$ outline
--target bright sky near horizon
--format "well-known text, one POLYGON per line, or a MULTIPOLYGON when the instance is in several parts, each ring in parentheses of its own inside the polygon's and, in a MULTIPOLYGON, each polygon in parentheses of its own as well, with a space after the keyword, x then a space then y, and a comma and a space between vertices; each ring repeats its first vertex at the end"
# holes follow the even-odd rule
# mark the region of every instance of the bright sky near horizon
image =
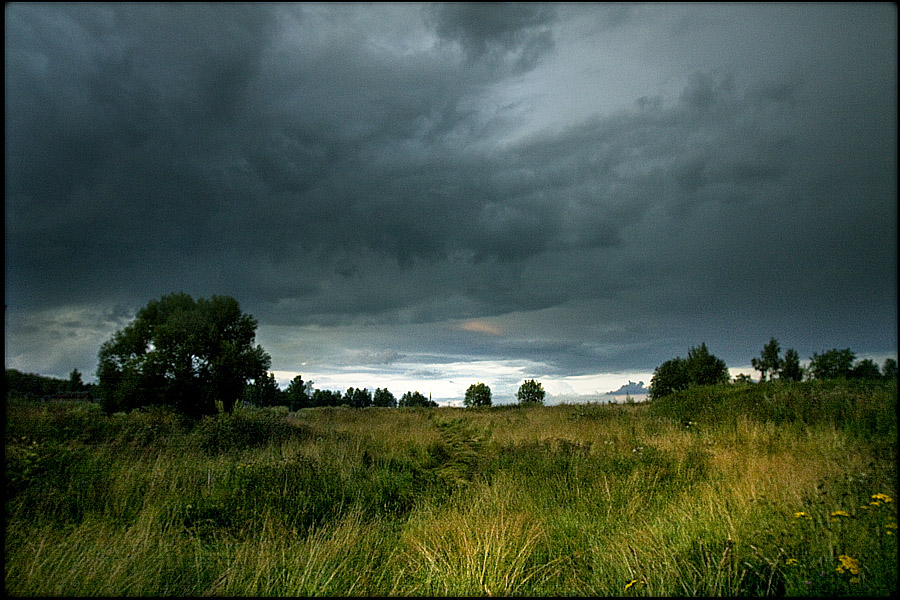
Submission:
POLYGON ((655 367, 703 342, 732 369, 759 376, 748 367, 771 336, 806 360, 815 352, 849 347, 860 357, 897 358, 897 5, 890 3, 631 4, 553 3, 498 4, 314 3, 6 3, 5 10, 6 202, 5 367, 63 378, 76 368, 93 381, 99 346, 150 300, 172 292, 232 296, 259 321, 257 341, 272 356, 272 369, 283 384, 296 373, 323 389, 388 387, 398 397, 409 390, 457 400, 473 382, 487 382, 496 397, 511 399, 522 380, 537 378, 554 398, 585 398, 650 378, 655 367))

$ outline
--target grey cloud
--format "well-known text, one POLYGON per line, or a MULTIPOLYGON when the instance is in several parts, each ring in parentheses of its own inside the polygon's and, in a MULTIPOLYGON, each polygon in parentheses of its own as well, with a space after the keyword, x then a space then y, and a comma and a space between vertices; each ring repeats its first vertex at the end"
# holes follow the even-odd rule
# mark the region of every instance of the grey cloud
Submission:
POLYGON ((6 7, 7 159, 6 196, 7 304, 19 312, 106 300, 134 308, 169 291, 233 295, 265 324, 328 327, 420 327, 449 353, 463 352, 476 342, 428 328, 448 319, 553 312, 547 331, 479 341, 478 352, 539 357, 553 368, 587 370, 591 364, 663 359, 687 334, 729 333, 735 354, 745 336, 769 337, 741 314, 769 320, 799 336, 816 325, 804 304, 819 298, 837 323, 855 311, 895 323, 896 295, 896 74, 885 74, 888 51, 826 56, 855 69, 847 87, 821 63, 752 76, 734 66, 692 64, 675 95, 648 93, 624 110, 596 114, 563 127, 510 136, 530 111, 527 100, 496 103, 490 93, 539 73, 534 65, 554 59, 553 35, 562 16, 575 11, 605 36, 640 23, 654 11, 639 7, 619 15, 604 7, 479 4, 428 7, 332 5, 13 5, 6 7), (658 338, 665 332, 651 359, 640 336, 658 338), (607 320, 623 325, 607 331, 594 325, 607 320), (672 316, 685 329, 673 334, 672 316), (605 353, 617 347, 621 360, 605 353))
POLYGON ((483 59, 492 65, 511 63, 514 71, 521 72, 533 68, 543 55, 553 49, 553 40, 549 27, 556 19, 555 9, 552 5, 528 3, 479 3, 437 4, 431 8, 438 35, 445 39, 456 41, 463 47, 470 64, 483 59))

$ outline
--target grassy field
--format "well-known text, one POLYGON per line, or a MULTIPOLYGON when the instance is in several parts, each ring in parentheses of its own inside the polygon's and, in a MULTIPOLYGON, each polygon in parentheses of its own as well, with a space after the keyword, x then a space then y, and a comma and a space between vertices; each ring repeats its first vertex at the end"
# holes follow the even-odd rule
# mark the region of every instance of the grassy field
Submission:
POLYGON ((275 409, 244 409, 187 427, 172 413, 155 410, 105 416, 95 404, 7 401, 5 587, 10 595, 427 595, 565 595, 646 596, 887 595, 897 591, 897 383, 814 382, 697 388, 648 404, 426 409, 322 408, 290 413, 275 409))

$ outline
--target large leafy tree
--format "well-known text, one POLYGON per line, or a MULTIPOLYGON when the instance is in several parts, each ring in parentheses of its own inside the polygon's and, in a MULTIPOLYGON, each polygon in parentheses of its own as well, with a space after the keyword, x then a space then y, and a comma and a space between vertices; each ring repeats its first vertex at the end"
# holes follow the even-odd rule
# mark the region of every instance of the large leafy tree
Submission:
POLYGON ((477 383, 469 386, 465 393, 464 404, 466 407, 491 406, 492 402, 492 394, 489 386, 483 383, 477 383))
POLYGON ((216 411, 216 400, 221 401, 225 412, 232 412, 236 401, 241 398, 248 380, 259 381, 266 376, 271 361, 267 353, 254 342, 257 323, 252 316, 242 313, 237 301, 230 297, 220 296, 195 300, 186 293, 174 293, 151 301, 138 312, 134 320, 101 346, 97 373, 101 400, 107 411, 126 410, 149 405, 170 405, 193 419, 216 411))
POLYGON ((709 385, 728 382, 730 378, 726 363, 709 352, 708 347, 703 343, 698 347, 693 347, 689 350, 687 359, 677 357, 665 362, 656 369, 651 380, 649 398, 657 399, 679 390, 695 385, 709 385))
POLYGON ((518 390, 516 395, 520 405, 543 404, 546 392, 543 388, 541 383, 533 379, 523 382, 518 390))

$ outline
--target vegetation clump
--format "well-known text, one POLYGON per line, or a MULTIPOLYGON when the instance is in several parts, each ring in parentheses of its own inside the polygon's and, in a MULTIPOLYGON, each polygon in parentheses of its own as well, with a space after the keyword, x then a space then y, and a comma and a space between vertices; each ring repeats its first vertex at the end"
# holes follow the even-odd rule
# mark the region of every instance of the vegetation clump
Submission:
POLYGON ((656 368, 647 403, 544 405, 546 392, 536 379, 522 382, 515 405, 492 406, 490 387, 480 382, 467 388, 464 411, 441 406, 416 390, 397 399, 386 389, 319 390, 297 375, 284 391, 278 387, 263 348, 252 345, 256 324, 230 297, 196 301, 182 293, 154 300, 100 349, 99 384, 85 385, 76 369, 66 382, 7 369, 5 589, 8 595, 47 596, 341 595, 366 596, 420 595, 889 596, 897 590, 897 361, 886 360, 883 369, 846 349, 814 354, 807 369, 773 337, 753 364, 762 378, 730 383, 726 364, 702 345, 656 368))
POLYGON ((164 407, 107 414, 98 403, 7 398, 5 591, 10 595, 270 595, 274 596, 515 595, 888 596, 897 589, 897 380, 880 380, 772 381, 751 385, 694 386, 645 403, 614 405, 501 406, 462 411, 447 407, 393 411, 331 407, 223 409, 196 422, 164 407))

